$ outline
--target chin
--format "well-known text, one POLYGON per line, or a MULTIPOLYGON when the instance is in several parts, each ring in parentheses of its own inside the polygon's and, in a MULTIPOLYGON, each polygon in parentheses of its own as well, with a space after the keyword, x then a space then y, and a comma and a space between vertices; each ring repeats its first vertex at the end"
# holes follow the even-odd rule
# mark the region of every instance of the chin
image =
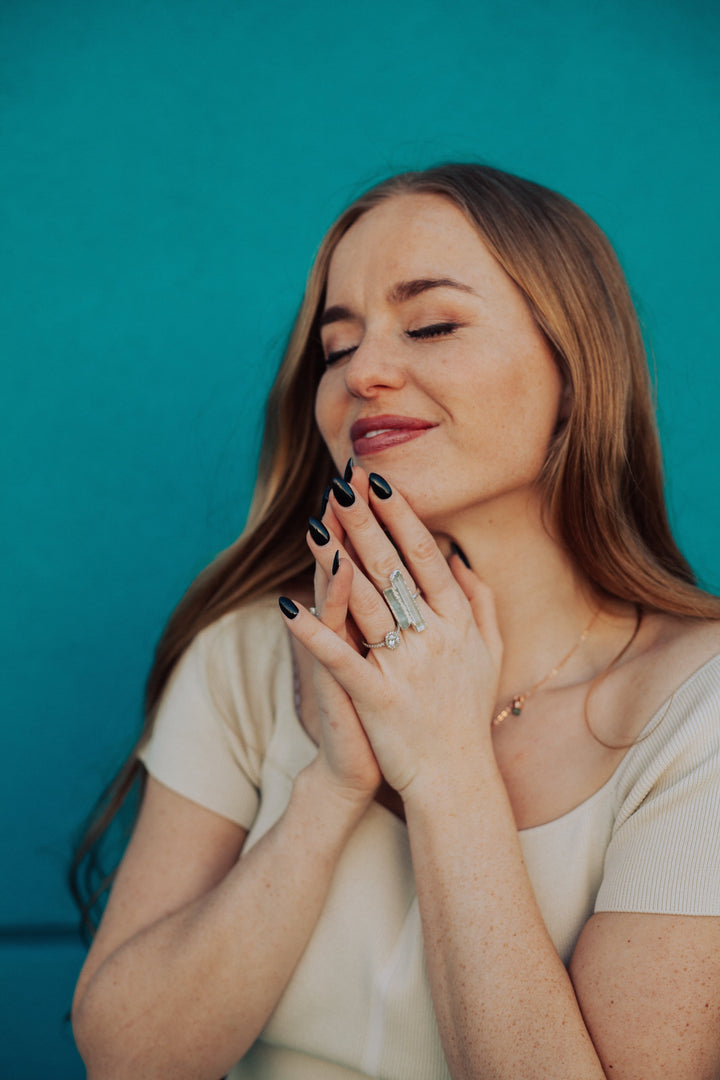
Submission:
POLYGON ((434 534, 447 531, 450 521, 457 515, 457 507, 455 510, 439 497, 434 497, 424 489, 416 490, 413 485, 404 485, 400 480, 396 486, 403 495, 421 522, 434 534))

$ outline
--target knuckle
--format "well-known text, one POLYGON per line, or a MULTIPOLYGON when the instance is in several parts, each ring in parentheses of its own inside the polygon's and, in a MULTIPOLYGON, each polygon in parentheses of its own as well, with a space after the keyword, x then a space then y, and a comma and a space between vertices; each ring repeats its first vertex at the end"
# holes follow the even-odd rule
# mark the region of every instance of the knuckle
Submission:
POLYGON ((387 612, 387 608, 374 591, 364 589, 358 593, 353 604, 356 614, 361 617, 376 616, 378 613, 387 612))
POLYGON ((391 573, 400 567, 400 560, 398 555, 395 551, 385 553, 375 560, 375 568, 377 577, 387 584, 391 573))
POLYGON ((423 536, 416 544, 414 550, 414 556, 417 561, 423 563, 427 563, 433 561, 437 556, 438 550, 437 545, 432 536, 423 536))
POLYGON ((363 533, 369 532, 376 524, 375 520, 366 504, 360 500, 357 500, 351 507, 346 509, 347 521, 356 532, 363 533))

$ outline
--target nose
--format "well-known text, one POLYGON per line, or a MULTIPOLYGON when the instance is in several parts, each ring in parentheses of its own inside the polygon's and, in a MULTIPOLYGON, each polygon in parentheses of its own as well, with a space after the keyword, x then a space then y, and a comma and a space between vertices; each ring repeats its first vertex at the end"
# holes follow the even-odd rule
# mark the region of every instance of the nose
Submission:
POLYGON ((406 380, 405 362, 397 345, 393 346, 385 337, 372 338, 366 335, 347 361, 345 367, 345 382, 348 392, 354 397, 371 398, 386 389, 397 389, 403 386, 406 380))

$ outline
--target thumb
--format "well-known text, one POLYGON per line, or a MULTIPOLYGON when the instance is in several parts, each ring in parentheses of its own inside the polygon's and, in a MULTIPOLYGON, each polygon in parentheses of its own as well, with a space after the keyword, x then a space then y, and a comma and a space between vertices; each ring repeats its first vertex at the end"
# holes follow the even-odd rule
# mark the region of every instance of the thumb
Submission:
POLYGON ((503 651, 503 644, 498 625, 494 596, 489 586, 482 582, 456 552, 451 556, 449 565, 454 576, 470 605, 474 620, 492 658, 499 668, 503 651))

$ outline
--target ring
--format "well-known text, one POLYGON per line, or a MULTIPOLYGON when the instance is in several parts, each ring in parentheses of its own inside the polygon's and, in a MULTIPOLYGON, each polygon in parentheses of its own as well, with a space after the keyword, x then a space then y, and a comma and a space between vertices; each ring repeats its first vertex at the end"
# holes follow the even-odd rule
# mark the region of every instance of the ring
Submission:
POLYGON ((383 590, 383 594, 397 623, 400 630, 408 629, 412 625, 418 633, 426 629, 426 624, 415 602, 418 594, 412 595, 399 568, 390 574, 390 587, 383 590))
POLYGON ((314 606, 310 606, 308 610, 309 610, 310 614, 316 617, 318 616, 317 608, 314 606))
POLYGON ((368 649, 373 649, 385 647, 392 650, 396 649, 399 645, 401 640, 400 632, 400 628, 396 627, 395 629, 388 632, 382 642, 374 643, 362 642, 368 649))

